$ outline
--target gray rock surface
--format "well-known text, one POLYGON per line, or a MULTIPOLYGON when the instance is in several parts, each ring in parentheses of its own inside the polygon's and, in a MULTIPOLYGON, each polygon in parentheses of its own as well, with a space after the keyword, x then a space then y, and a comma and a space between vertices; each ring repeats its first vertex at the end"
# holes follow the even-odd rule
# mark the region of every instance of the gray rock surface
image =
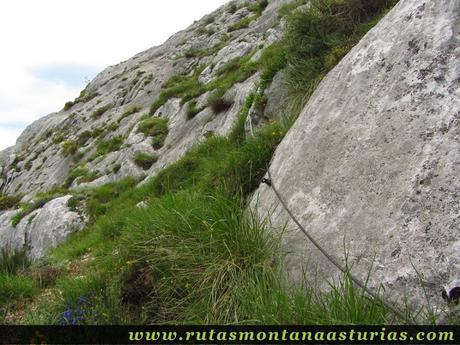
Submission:
MULTIPOLYGON (((292 211, 306 228, 335 258, 344 262, 345 251, 354 274, 364 281, 370 271, 370 287, 375 289, 383 284, 388 298, 401 301, 405 294, 413 306, 426 305, 425 290, 432 306, 442 306, 441 289, 460 274, 460 60, 460 2, 456 0, 401 0, 399 4, 373 29, 362 40, 322 82, 277 150, 270 168, 274 184, 281 193, 292 211)), ((262 184, 251 203, 261 217, 268 217, 274 230, 287 227, 284 237, 284 247, 292 253, 285 264, 291 281, 301 281, 304 266, 310 283, 316 277, 335 279, 341 275, 306 239, 292 222, 269 187, 262 184)))
MULTIPOLYGON (((229 13, 227 4, 184 30, 174 35, 163 44, 140 53, 128 60, 104 70, 87 86, 81 98, 71 107, 49 115, 30 125, 19 138, 15 147, 6 152, 0 154, 0 164, 4 169, 0 192, 7 194, 27 193, 26 200, 30 200, 37 192, 48 190, 55 186, 61 186, 66 180, 70 170, 78 165, 85 166, 89 172, 97 173, 98 178, 84 185, 95 186, 128 176, 153 175, 160 169, 176 161, 194 144, 204 139, 211 131, 222 134, 228 133, 238 117, 244 98, 254 89, 259 77, 254 76, 242 83, 233 86, 227 93, 235 99, 235 105, 225 113, 217 114, 206 108, 192 120, 186 121, 187 104, 180 105, 179 99, 171 99, 159 110, 163 116, 170 119, 168 136, 164 147, 156 151, 160 158, 147 173, 132 162, 135 152, 154 153, 149 140, 137 132, 136 125, 149 110, 150 105, 160 96, 164 82, 175 75, 192 73, 197 66, 205 67, 200 80, 204 83, 210 83, 216 76, 217 70, 235 58, 255 54, 281 36, 282 30, 278 16, 278 7, 292 0, 272 0, 259 18, 247 7, 256 0, 245 1, 239 0, 233 2, 238 9, 234 14, 229 13), (101 141, 108 140, 117 136, 123 137, 123 144, 119 150, 91 159, 101 141), (86 131, 94 134, 78 144, 78 157, 61 156, 61 146, 66 141, 78 141, 86 131), (247 28, 229 32, 229 27, 249 15, 255 18, 247 28), (134 107, 139 108, 136 112, 118 121, 122 114, 134 107), (97 118, 93 113, 105 105, 109 109, 97 118), (189 51, 203 51, 213 47, 221 48, 207 53, 193 54, 189 51), (113 171, 115 165, 121 165, 119 170, 113 171)), ((78 178, 71 187, 80 187, 78 178)), ((198 101, 203 105, 206 98, 199 97, 198 101)))
POLYGON ((34 211, 25 217, 13 228, 11 219, 18 211, 16 210, 6 211, 0 214, 0 248, 6 248, 10 250, 25 250, 28 256, 32 260, 36 260, 44 256, 48 250, 63 242, 72 233, 81 230, 84 225, 84 218, 77 213, 70 210, 67 206, 67 202, 72 196, 68 195, 50 201, 41 208, 34 211))

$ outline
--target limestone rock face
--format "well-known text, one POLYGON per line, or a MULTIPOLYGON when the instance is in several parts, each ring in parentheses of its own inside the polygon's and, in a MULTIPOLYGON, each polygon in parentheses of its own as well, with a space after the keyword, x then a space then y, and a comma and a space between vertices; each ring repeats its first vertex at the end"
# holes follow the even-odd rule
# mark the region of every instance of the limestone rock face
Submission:
POLYGON ((49 249, 63 242, 72 233, 81 230, 84 225, 84 220, 78 213, 70 210, 67 205, 68 200, 73 196, 68 195, 60 198, 55 199, 47 203, 41 208, 36 210, 25 217, 13 228, 11 219, 18 211, 13 210, 4 212, 0 214, 0 248, 6 248, 10 250, 25 250, 28 256, 32 260, 36 260, 44 256, 49 249))
MULTIPOLYGON (((405 294, 413 305, 426 304, 425 289, 432 305, 442 305, 441 293, 442 287, 458 277, 460 270, 460 58, 460 2, 456 0, 401 0, 393 9, 324 79, 277 150, 270 168, 274 184, 300 222, 334 257, 343 262, 346 253, 354 274, 364 281, 370 271, 370 286, 375 289, 382 283, 389 298, 400 301, 405 294)), ((287 271, 293 282, 301 279, 303 265, 311 277, 316 275, 329 279, 336 279, 341 274, 311 244, 293 223, 269 187, 262 184, 251 203, 261 217, 268 217, 273 227, 279 229, 288 224, 284 239, 284 247, 293 253, 286 262, 287 271)))
MULTIPOLYGON (((257 74, 232 86, 228 92, 228 97, 233 103, 233 107, 216 115, 206 104, 206 95, 199 96, 196 101, 202 111, 192 119, 187 119, 188 102, 182 105, 179 98, 172 98, 156 112, 155 116, 169 118, 169 133, 162 148, 153 149, 150 138, 137 131, 137 125, 149 111, 150 105, 156 101, 170 78, 179 75, 190 75, 203 67, 198 79, 204 86, 218 78, 218 70, 234 59, 260 55, 261 51, 282 36, 283 25, 278 13, 279 7, 293 0, 271 0, 259 17, 251 8, 258 0, 236 0, 220 8, 196 22, 188 28, 174 35, 163 44, 140 53, 128 60, 107 68, 93 80, 76 100, 57 112, 44 117, 29 126, 19 138, 16 146, 0 154, 0 165, 3 169, 3 178, 0 182, 0 192, 6 194, 26 193, 29 200, 36 194, 64 184, 71 170, 78 166, 83 166, 96 178, 85 185, 95 186, 129 176, 153 175, 162 168, 178 160, 191 147, 211 133, 227 134, 239 115, 245 97, 256 88, 259 78, 257 74), (147 172, 132 162, 137 151, 156 155, 160 158, 147 172), (120 139, 123 143, 109 152, 98 152, 98 146, 103 142, 120 139), (71 155, 62 155, 61 147, 66 142, 77 142, 77 151, 71 155), (248 17, 252 19, 248 25, 239 29, 230 28, 248 17), (235 7, 233 14, 229 7, 235 7)), ((75 188, 81 186, 77 178, 70 187, 75 188)))

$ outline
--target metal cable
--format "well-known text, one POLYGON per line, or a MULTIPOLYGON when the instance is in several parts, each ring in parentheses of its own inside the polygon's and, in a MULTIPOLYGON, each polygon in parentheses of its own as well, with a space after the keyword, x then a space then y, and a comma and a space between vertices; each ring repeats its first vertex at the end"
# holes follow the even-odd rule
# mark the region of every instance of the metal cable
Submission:
POLYGON ((407 319, 406 317, 387 302, 381 299, 363 284, 360 280, 356 278, 324 249, 308 232, 300 223, 289 208, 281 195, 275 186, 269 169, 268 172, 268 180, 264 179, 261 181, 270 186, 283 207, 298 227, 304 234, 323 255, 337 268, 342 272, 350 277, 354 284, 356 285, 369 295, 371 297, 376 300, 378 300, 395 315, 404 320, 407 319))

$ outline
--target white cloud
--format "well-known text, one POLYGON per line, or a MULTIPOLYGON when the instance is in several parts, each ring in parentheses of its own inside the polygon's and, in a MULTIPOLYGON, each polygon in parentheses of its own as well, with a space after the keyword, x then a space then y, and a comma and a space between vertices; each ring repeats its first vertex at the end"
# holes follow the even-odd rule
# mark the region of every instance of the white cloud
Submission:
POLYGON ((24 127, 41 116, 60 109, 66 101, 75 98, 84 86, 84 77, 94 77, 94 72, 88 75, 88 71, 100 71, 105 67, 127 59, 139 52, 161 43, 177 31, 184 29, 194 21, 225 3, 227 0, 170 0, 166 1, 144 0, 123 1, 119 0, 20 0, 1 2, 0 26, 2 50, 0 57, 0 73, 2 80, 0 87, 0 149, 13 145, 19 133, 18 129, 4 124, 24 127), (74 72, 67 76, 63 73, 58 79, 51 66, 59 67, 74 68, 74 72), (80 83, 78 81, 78 73, 82 73, 80 83))

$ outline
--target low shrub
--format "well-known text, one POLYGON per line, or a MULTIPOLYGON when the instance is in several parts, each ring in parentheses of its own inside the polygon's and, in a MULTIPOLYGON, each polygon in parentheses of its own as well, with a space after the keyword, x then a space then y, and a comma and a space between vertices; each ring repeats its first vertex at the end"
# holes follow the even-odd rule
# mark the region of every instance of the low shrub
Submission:
POLYGON ((82 183, 91 182, 100 177, 99 171, 95 171, 91 172, 84 166, 77 166, 72 169, 69 173, 65 182, 64 185, 68 189, 78 177, 79 178, 78 183, 78 184, 82 183))
POLYGON ((152 115, 171 98, 176 97, 181 99, 182 104, 200 95, 204 92, 204 86, 198 79, 204 67, 198 67, 192 75, 184 74, 179 74, 172 77, 164 83, 163 87, 164 89, 154 103, 151 105, 149 114, 152 115))
POLYGON ((231 14, 234 14, 238 9, 238 5, 237 7, 236 3, 231 3, 227 8, 227 12, 231 14))
POLYGON ((74 141, 66 140, 68 141, 64 141, 61 145, 61 155, 64 157, 66 157, 70 155, 74 155, 77 151, 79 147, 78 143, 74 141))
POLYGON ((97 109, 93 112, 91 116, 93 119, 97 119, 99 118, 107 111, 113 106, 109 104, 106 105, 97 109))
POLYGON ((193 118, 205 108, 197 107, 197 103, 196 100, 191 100, 193 101, 190 101, 187 107, 187 111, 186 115, 188 120, 192 119, 193 118))
POLYGON ((233 101, 226 99, 224 94, 226 90, 222 89, 217 89, 208 96, 207 101, 207 106, 210 106, 215 114, 218 114, 227 110, 233 105, 233 101))
POLYGON ((114 174, 118 173, 118 172, 121 168, 121 164, 119 163, 115 164, 112 167, 112 171, 114 174))
POLYGON ((248 27, 255 18, 255 16, 251 16, 253 17, 246 17, 235 23, 231 25, 227 28, 227 32, 231 32, 243 29, 248 27))
POLYGON ((11 251, 6 248, 2 248, 0 251, 0 274, 5 273, 13 275, 19 272, 23 271, 30 266, 30 262, 24 250, 17 250, 11 251))
POLYGON ((142 169, 147 170, 159 159, 156 155, 152 155, 147 153, 136 153, 133 160, 137 166, 141 167, 142 169))
POLYGON ((152 137, 152 148, 158 149, 162 147, 167 136, 169 131, 168 128, 168 119, 164 118, 151 117, 147 117, 139 123, 138 128, 138 132, 140 132, 147 136, 152 137))
POLYGON ((71 109, 75 104, 74 102, 70 101, 68 102, 66 102, 64 106, 64 111, 67 111, 71 109))
POLYGON ((249 6, 248 5, 248 9, 255 13, 257 17, 261 16, 263 12, 268 5, 268 0, 258 0, 257 2, 249 6))
POLYGON ((272 81, 275 75, 281 70, 285 68, 287 64, 285 48, 282 43, 275 43, 264 49, 260 58, 258 61, 259 68, 261 71, 261 88, 263 89, 267 88, 272 81))
POLYGON ((2 211, 15 208, 19 205, 21 198, 20 196, 13 196, 0 194, 0 211, 2 211))
POLYGON ((57 279, 63 274, 62 270, 56 267, 50 266, 43 266, 41 267, 34 267, 34 268, 30 275, 38 284, 40 288, 48 288, 54 285, 57 279))
POLYGON ((86 145, 87 141, 91 138, 92 138, 92 132, 87 130, 83 132, 78 136, 77 142, 78 146, 82 147, 86 145))
POLYGON ((120 150, 120 149, 123 144, 124 140, 122 136, 115 136, 111 138, 100 142, 99 143, 97 147, 96 156, 102 156, 108 154, 108 153, 120 150))

